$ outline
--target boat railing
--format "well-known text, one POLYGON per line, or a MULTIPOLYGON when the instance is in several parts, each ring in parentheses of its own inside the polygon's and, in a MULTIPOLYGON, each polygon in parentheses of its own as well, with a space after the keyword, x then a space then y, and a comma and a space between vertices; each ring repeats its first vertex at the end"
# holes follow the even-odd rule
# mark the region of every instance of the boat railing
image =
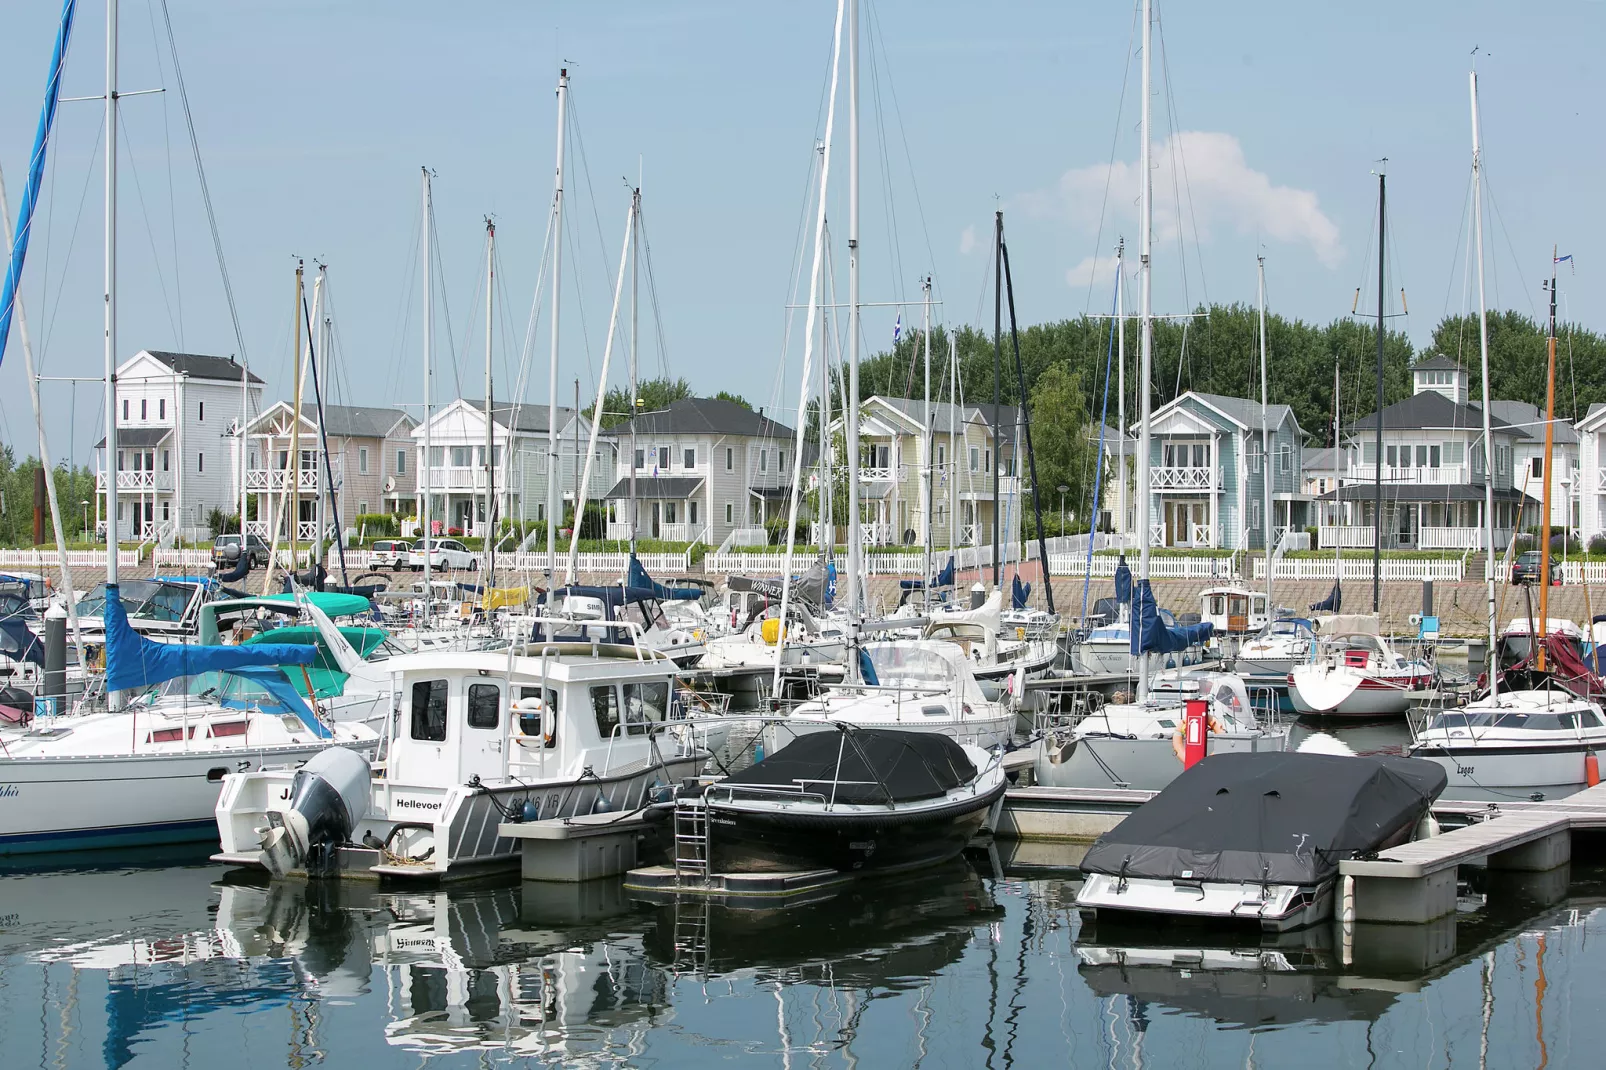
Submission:
POLYGON ((1247 688, 1250 700, 1250 708, 1257 722, 1263 727, 1275 728, 1279 726, 1282 718, 1281 697, 1277 688, 1266 685, 1255 685, 1247 688))
MULTIPOLYGON (((782 798, 791 801, 802 801, 817 802, 823 805, 831 805, 824 793, 805 791, 801 783, 790 785, 769 785, 731 784, 724 782, 716 782, 707 788, 704 798, 713 801, 716 797, 723 801, 735 801, 743 797, 764 800, 782 798)), ((842 784, 864 785, 877 783, 873 781, 823 781, 838 786, 842 784)))

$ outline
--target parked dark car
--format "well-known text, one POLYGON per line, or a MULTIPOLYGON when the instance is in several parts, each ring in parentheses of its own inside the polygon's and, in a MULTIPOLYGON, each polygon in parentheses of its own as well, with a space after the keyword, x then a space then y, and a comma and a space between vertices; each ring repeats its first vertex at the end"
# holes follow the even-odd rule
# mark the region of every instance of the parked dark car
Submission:
MULTIPOLYGON (((220 569, 232 569, 237 565, 240 556, 241 536, 237 534, 220 534, 215 538, 212 553, 214 566, 220 569)), ((270 549, 258 535, 246 535, 246 551, 249 555, 251 568, 266 568, 270 554, 270 549)))
MULTIPOLYGON (((1538 581, 1542 563, 1542 550, 1531 550, 1521 553, 1513 563, 1510 582, 1514 585, 1531 585, 1538 581)), ((1548 582, 1553 585, 1557 582, 1557 564, 1553 560, 1550 564, 1548 582)))

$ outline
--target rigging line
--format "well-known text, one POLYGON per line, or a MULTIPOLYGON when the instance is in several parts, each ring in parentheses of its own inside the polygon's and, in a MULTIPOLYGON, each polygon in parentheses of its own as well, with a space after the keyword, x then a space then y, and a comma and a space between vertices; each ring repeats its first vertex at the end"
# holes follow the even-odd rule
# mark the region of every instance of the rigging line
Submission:
MULTIPOLYGON (((1132 57, 1142 10, 1141 3, 1134 3, 1128 43, 1125 53, 1125 63, 1110 151, 1106 167, 1106 180, 1101 203, 1099 220, 1096 232, 1091 263, 1096 266, 1099 254, 1103 247, 1103 229, 1108 213, 1116 157, 1119 146, 1125 100, 1131 80, 1132 57)), ((1096 271, 1090 270, 1083 315, 1090 315, 1096 271)), ((982 319, 979 302, 977 320, 982 319)))
POLYGON ((1444 315, 1448 314, 1454 282, 1454 268, 1458 258, 1463 264, 1463 315, 1468 311, 1469 293, 1472 260, 1471 239, 1472 228, 1467 225, 1471 213, 1469 209, 1475 176, 1475 172, 1469 169, 1463 207, 1461 212, 1456 239, 1452 246, 1452 257, 1449 270, 1444 305, 1444 315), (1467 251, 1463 257, 1461 249, 1463 237, 1466 237, 1467 251))
MULTIPOLYGON (((397 308, 396 326, 393 331, 391 350, 393 357, 390 363, 389 395, 393 400, 400 398, 399 377, 409 333, 420 262, 419 257, 421 249, 422 208, 414 215, 414 224, 409 244, 413 254, 408 260, 408 267, 405 274, 406 284, 397 308)), ((420 422, 423 417, 421 406, 419 412, 420 422)))
POLYGON ((890 163, 887 146, 884 111, 881 98, 881 69, 877 62, 874 45, 875 29, 873 4, 867 6, 871 45, 867 52, 870 77, 869 81, 874 113, 880 184, 885 210, 886 229, 889 245, 888 267, 892 275, 892 291, 896 300, 902 301, 904 297, 904 268, 901 251, 901 243, 895 206, 890 163))
POLYGON ((170 120, 171 110, 166 93, 166 73, 162 58, 155 20, 155 7, 147 3, 147 12, 158 77, 158 84, 162 91, 163 142, 166 170, 172 260, 174 273, 175 301, 179 326, 178 343, 181 350, 185 349, 183 330, 182 278, 180 268, 173 174, 170 120))
POLYGON ((127 149, 126 155, 129 170, 133 178, 142 218, 152 250, 154 272, 174 338, 179 335, 172 302, 168 292, 166 276, 160 262, 160 251, 154 235, 140 177, 132 140, 123 111, 117 117, 127 149))
MULTIPOLYGON (((903 119, 895 81, 888 75, 887 90, 892 101, 894 115, 910 177, 910 183, 926 248, 929 264, 935 267, 935 255, 919 189, 917 173, 908 140, 907 129, 903 119)), ((890 56, 887 52, 885 35, 881 32, 878 13, 873 5, 867 8, 870 20, 873 24, 872 44, 880 42, 883 66, 890 69, 891 63, 890 56)), ((941 302, 941 287, 936 281, 933 269, 933 297, 935 302, 941 302)))
MULTIPOLYGON (((429 206, 430 222, 430 248, 425 249, 425 256, 433 256, 434 277, 439 280, 440 303, 445 327, 444 335, 448 349, 448 357, 453 374, 456 398, 462 397, 458 356, 455 344, 448 297, 449 287, 445 284, 446 276, 439 243, 439 229, 434 208, 434 198, 431 197, 429 206)), ((425 300, 433 301, 434 294, 425 294, 425 300)))
MULTIPOLYGON (((104 123, 97 126, 97 137, 90 156, 91 166, 86 168, 85 181, 80 197, 76 216, 64 256, 61 271, 55 290, 55 296, 41 333, 42 342, 39 352, 42 361, 53 333, 53 327, 60 310, 62 298, 66 291, 65 280, 71 265, 72 256, 79 230, 82 226, 87 193, 95 174, 93 160, 101 154, 101 148, 104 138, 104 123)), ((51 167, 54 173, 54 154, 51 167)), ((54 201, 52 196, 52 217, 54 201)))
MULTIPOLYGON (((1180 132, 1175 100, 1164 37, 1162 17, 1157 12, 1155 18, 1157 34, 1159 38, 1162 76, 1165 87, 1166 116, 1170 131, 1166 150, 1172 159, 1171 178, 1177 221, 1177 240, 1184 306, 1191 309, 1188 268, 1183 224, 1182 189, 1188 188, 1189 219, 1193 224, 1195 242, 1195 258, 1198 263, 1202 286, 1203 264, 1199 251, 1198 222, 1192 206, 1191 189, 1187 187, 1186 164, 1180 140, 1180 132)), ((1179 386, 1181 364, 1179 355, 1179 386)))
MULTIPOLYGON (((1483 167, 1484 189, 1486 198, 1499 225, 1502 236, 1506 239, 1507 249, 1513 263, 1519 266, 1522 262, 1518 257, 1499 207, 1499 203, 1492 190, 1487 165, 1483 167)), ((1538 309, 1534 304, 1532 294, 1526 287, 1522 287, 1522 291, 1528 303, 1531 317, 1540 320, 1538 309)), ((1497 263, 1497 258, 1492 258, 1491 263, 1492 269, 1497 263)), ((1499 303, 1497 282, 1496 287, 1496 302, 1499 303)))
POLYGON ((667 378, 669 374, 670 362, 668 353, 667 334, 664 329, 663 320, 652 257, 650 241, 646 227, 644 211, 638 207, 637 218, 649 297, 655 327, 659 360, 659 371, 661 376, 667 378))
POLYGON ((172 62, 174 79, 185 120, 185 124, 196 168, 197 177, 224 293, 241 361, 245 366, 249 364, 245 342, 204 167, 172 26, 166 0, 160 0, 172 62))
POLYGON ((532 361, 533 349, 538 331, 547 271, 552 253, 553 211, 549 210, 546 230, 543 240, 537 280, 532 299, 524 340, 521 347, 520 366, 513 395, 514 407, 512 418, 516 427, 520 417, 532 361))
MULTIPOLYGON (((576 292, 576 303, 580 309, 580 314, 572 319, 579 319, 582 335, 582 345, 592 387, 597 385, 597 376, 589 337, 588 318, 585 314, 586 302, 582 272, 575 270, 572 276, 576 292)), ((570 246, 570 265, 579 265, 579 240, 572 228, 578 225, 572 222, 572 213, 565 217, 566 223, 565 228, 570 246)), ((559 240, 563 240, 564 234, 560 233, 559 240)))
MULTIPOLYGON (((566 131, 571 134, 585 181, 589 204, 591 208, 600 258, 608 291, 611 295, 613 275, 608 243, 603 235, 598 208, 598 200, 595 195, 574 94, 572 88, 566 98, 571 122, 566 131)), ((579 265, 579 237, 576 233, 571 240, 576 256, 573 263, 578 289, 579 265)))

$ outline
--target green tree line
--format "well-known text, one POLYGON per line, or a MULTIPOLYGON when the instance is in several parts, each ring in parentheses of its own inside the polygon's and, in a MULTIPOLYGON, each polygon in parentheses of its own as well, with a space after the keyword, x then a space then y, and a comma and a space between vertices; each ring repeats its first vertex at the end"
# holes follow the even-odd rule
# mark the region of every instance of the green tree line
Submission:
MULTIPOLYGON (((10 445, 0 445, 0 546, 33 546, 33 511, 37 472, 41 466, 38 458, 30 457, 19 463, 10 445)), ((86 466, 69 471, 66 465, 58 465, 53 475, 59 502, 63 511, 64 534, 71 543, 83 539, 86 513, 89 533, 92 538, 95 520, 96 494, 94 472, 86 466), (80 504, 89 502, 87 509, 80 504)), ((43 504, 44 543, 54 545, 53 530, 46 500, 43 504)))

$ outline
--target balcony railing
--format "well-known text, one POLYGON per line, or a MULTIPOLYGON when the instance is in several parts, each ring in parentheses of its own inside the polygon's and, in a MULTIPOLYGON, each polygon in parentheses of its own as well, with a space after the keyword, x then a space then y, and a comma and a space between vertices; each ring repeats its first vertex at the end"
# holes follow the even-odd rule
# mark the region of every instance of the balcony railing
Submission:
MULTIPOLYGON (((1469 465, 1413 466, 1391 466, 1386 464, 1381 467, 1381 481, 1386 484, 1457 485, 1482 482, 1482 471, 1474 473, 1469 465)), ((1352 464, 1347 473, 1347 478, 1374 481, 1375 464, 1352 464)))
MULTIPOLYGON (((117 485, 119 493, 128 492, 135 493, 160 491, 165 492, 173 490, 173 473, 147 470, 131 471, 125 470, 117 472, 117 485)), ((106 473, 100 472, 96 475, 97 491, 102 492, 106 491, 106 473)))
POLYGON ((295 490, 316 492, 320 490, 320 472, 313 469, 269 469, 253 468, 246 471, 246 490, 254 492, 275 492, 291 488, 292 470, 295 474, 295 490))
MULTIPOLYGON (((486 473, 484 467, 450 467, 432 466, 427 474, 431 491, 451 492, 470 491, 484 492, 486 488, 486 473)), ((499 489, 508 486, 508 475, 504 470, 498 469, 495 474, 495 484, 499 489)))
POLYGON ((1372 548, 1376 541, 1374 526, 1348 525, 1320 525, 1318 529, 1318 539, 1321 549, 1339 548, 1372 548))
POLYGON ((860 466, 860 480, 865 481, 896 481, 896 468, 892 466, 878 466, 872 467, 860 466))
POLYGON ((1150 487, 1157 490, 1194 489, 1210 489, 1214 470, 1201 467, 1155 467, 1150 469, 1150 487))

